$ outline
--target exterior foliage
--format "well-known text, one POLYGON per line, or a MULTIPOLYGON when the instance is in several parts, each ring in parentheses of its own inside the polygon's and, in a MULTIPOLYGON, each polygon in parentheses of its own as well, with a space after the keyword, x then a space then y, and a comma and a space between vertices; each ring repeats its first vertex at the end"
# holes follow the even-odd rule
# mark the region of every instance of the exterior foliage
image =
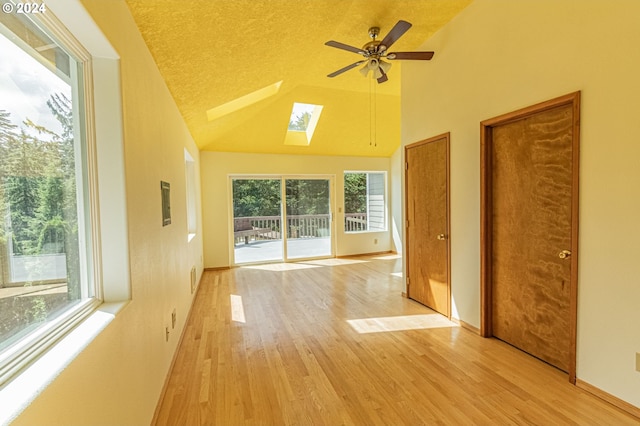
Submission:
POLYGON ((367 213, 367 178, 366 173, 345 173, 344 180, 345 189, 344 191, 345 213, 367 213))
MULTIPOLYGON (((235 218, 261 216, 279 216, 281 212, 281 179, 235 179, 233 183, 233 205, 235 218)), ((287 179, 285 186, 287 201, 287 215, 303 215, 330 214, 330 207, 328 203, 330 189, 327 180, 305 179, 287 179)))
POLYGON ((312 116, 311 112, 305 112, 297 115, 294 119, 290 120, 288 128, 289 130, 300 131, 306 131, 312 116))
POLYGON ((73 300, 79 297, 78 269, 78 233, 74 147, 71 100, 61 94, 52 95, 47 104, 51 112, 61 125, 62 130, 59 134, 38 125, 27 119, 19 127, 12 124, 8 112, 0 110, 0 238, 9 256, 66 253, 69 298, 73 300))

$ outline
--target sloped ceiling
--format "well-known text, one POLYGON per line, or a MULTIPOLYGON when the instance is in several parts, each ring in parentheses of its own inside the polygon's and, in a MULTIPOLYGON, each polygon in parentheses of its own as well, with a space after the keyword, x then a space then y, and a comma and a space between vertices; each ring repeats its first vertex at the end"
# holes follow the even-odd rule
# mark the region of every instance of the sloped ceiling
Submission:
POLYGON ((394 61, 386 83, 374 84, 354 69, 334 78, 326 78, 327 74, 361 59, 357 54, 325 46, 326 41, 333 40, 359 47, 369 41, 368 30, 371 26, 381 27, 379 40, 402 18, 414 26, 392 46, 392 51, 413 51, 464 8, 472 0, 194 0, 189 2, 177 0, 125 0, 200 150, 240 152, 327 155, 390 156, 400 144, 400 66, 427 67, 438 58, 438 51, 432 61, 394 61), (294 101, 324 106, 315 132, 309 146, 293 146, 283 144, 294 101), (283 81, 277 94, 211 121, 207 118, 207 111, 275 83, 283 81))

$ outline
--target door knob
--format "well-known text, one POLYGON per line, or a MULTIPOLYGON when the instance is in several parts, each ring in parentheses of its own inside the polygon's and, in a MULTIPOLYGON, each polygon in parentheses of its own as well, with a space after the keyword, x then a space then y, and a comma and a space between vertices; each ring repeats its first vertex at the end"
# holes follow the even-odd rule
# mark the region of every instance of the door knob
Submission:
POLYGON ((438 234, 437 237, 438 240, 446 240, 447 238, 445 234, 438 234))
POLYGON ((559 253, 558 257, 562 259, 566 259, 570 257, 571 255, 571 251, 567 250, 563 250, 559 253))

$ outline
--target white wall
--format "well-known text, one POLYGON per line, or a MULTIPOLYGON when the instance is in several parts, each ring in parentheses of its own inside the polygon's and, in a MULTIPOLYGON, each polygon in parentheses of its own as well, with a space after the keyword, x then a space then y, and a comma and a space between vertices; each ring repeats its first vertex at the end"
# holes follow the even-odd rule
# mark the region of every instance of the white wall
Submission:
POLYGON ((577 366, 578 378, 636 406, 640 406, 640 373, 635 371, 635 356, 640 350, 640 263, 637 258, 640 251, 640 119, 640 24, 640 2, 633 0, 600 1, 542 0, 477 0, 421 47, 437 53, 431 63, 404 63, 402 70, 402 140, 404 145, 449 131, 451 135, 451 196, 452 292, 458 318, 475 326, 480 326, 480 275, 479 122, 486 119, 578 90, 582 91, 580 182, 579 283, 577 366))
POLYGON ((201 156, 202 166, 202 190, 204 237, 204 266, 210 268, 230 266, 230 249, 229 174, 262 174, 291 175, 318 174, 335 176, 335 203, 336 255, 341 256, 356 254, 382 252, 392 250, 390 232, 345 233, 342 224, 344 220, 343 207, 344 209, 344 186, 342 173, 346 170, 357 171, 389 171, 389 158, 355 157, 338 157, 224 153, 202 151, 201 156))
MULTIPOLYGON (((124 1, 87 0, 82 3, 118 54, 121 84, 124 144, 129 257, 131 292, 131 301, 84 349, 75 347, 74 358, 17 419, 15 424, 34 425, 141 425, 150 423, 193 299, 190 289, 190 269, 196 265, 199 277, 202 272, 202 224, 199 216, 196 237, 187 243, 186 188, 184 149, 188 150, 195 161, 199 174, 199 152, 156 66, 139 33, 124 1), (161 219, 160 180, 171 183, 172 224, 163 228, 161 219), (176 308, 177 323, 165 343, 165 325, 171 325, 171 311, 176 308)), ((93 25, 88 17, 74 14, 67 18, 71 28, 93 25)), ((63 9, 75 4, 75 0, 64 0, 63 9)), ((102 82, 98 80, 94 83, 99 91, 102 82)), ((103 113, 119 114, 117 109, 103 113)), ((120 143, 115 137, 111 143, 120 143)))
POLYGON ((390 158, 390 177, 391 199, 392 225, 391 223, 393 250, 400 254, 403 252, 403 212, 402 205, 403 179, 404 171, 402 154, 404 147, 399 147, 390 158))

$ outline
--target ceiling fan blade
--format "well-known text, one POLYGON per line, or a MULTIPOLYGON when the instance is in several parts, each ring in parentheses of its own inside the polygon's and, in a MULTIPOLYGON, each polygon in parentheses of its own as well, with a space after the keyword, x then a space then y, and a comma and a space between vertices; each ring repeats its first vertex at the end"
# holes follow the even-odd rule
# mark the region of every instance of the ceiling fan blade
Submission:
POLYGON ((364 54, 364 50, 348 45, 335 41, 332 40, 327 42, 326 41, 325 45, 336 48, 341 49, 360 54, 364 54))
POLYGON ((378 84, 386 82, 388 79, 388 77, 384 70, 380 67, 379 70, 380 71, 382 75, 378 78, 377 79, 378 84))
POLYGON ((426 51, 424 52, 395 52, 387 54, 386 58, 390 60, 430 60, 434 56, 434 52, 430 51, 426 51))
POLYGON ((365 60, 361 60, 361 61, 356 62, 340 69, 332 73, 326 76, 332 78, 345 72, 360 65, 365 62, 367 62, 365 60))
POLYGON ((408 22, 401 19, 384 38, 380 43, 379 48, 383 50, 387 50, 394 43, 413 25, 408 22))

